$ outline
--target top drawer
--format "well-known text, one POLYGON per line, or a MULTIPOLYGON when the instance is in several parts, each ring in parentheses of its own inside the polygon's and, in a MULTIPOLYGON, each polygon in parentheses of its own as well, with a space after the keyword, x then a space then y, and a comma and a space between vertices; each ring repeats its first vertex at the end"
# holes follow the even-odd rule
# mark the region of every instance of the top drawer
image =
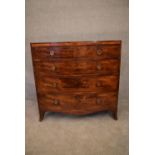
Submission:
POLYGON ((120 58, 120 45, 89 45, 85 46, 58 46, 40 47, 33 47, 32 50, 34 58, 40 60, 49 60, 55 58, 90 58, 94 59, 97 58, 102 58, 106 59, 109 58, 116 59, 120 58))

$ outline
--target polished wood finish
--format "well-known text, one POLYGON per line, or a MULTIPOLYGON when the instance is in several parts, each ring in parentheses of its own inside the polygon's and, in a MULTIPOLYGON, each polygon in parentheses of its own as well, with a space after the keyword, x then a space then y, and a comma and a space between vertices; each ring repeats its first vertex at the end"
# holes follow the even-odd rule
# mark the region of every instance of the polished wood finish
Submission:
POLYGON ((52 93, 59 93, 59 92, 63 93, 68 92, 68 93, 77 92, 90 92, 94 91, 107 92, 117 91, 118 83, 117 84, 118 78, 117 76, 105 76, 87 77, 82 77, 84 76, 78 77, 59 77, 41 76, 39 77, 38 78, 38 84, 37 82, 39 92, 52 93))
POLYGON ((116 107, 113 106, 113 103, 117 101, 117 94, 115 93, 110 93, 106 94, 102 93, 94 93, 90 92, 92 93, 86 93, 60 94, 52 94, 42 93, 39 95, 40 105, 43 111, 53 111, 66 113, 73 114, 87 114, 104 110, 108 110, 109 108, 115 110, 116 107))
POLYGON ((56 75, 68 75, 91 74, 114 75, 118 75, 119 67, 119 60, 100 60, 96 61, 84 60, 69 60, 69 62, 67 58, 67 60, 46 61, 47 62, 37 61, 34 64, 34 65, 38 72, 38 74, 42 74, 41 73, 53 76, 56 75))
POLYGON ((113 115, 114 119, 117 119, 117 107, 118 97, 119 83, 121 48, 121 41, 98 41, 94 42, 75 42, 35 43, 31 43, 31 47, 34 73, 37 95, 39 111, 40 121, 44 118, 44 114, 48 111, 79 115, 84 115, 101 111, 111 111, 113 115))
POLYGON ((37 61, 41 60, 40 61, 44 59, 47 60, 53 60, 53 58, 88 58, 92 59, 93 58, 107 59, 117 58, 119 59, 120 55, 120 47, 117 45, 91 45, 87 46, 63 46, 45 47, 35 48, 35 52, 34 55, 37 61), (49 54, 50 52, 50 56, 49 58, 49 54), (95 51, 97 52, 94 52, 95 51))
POLYGON ((116 40, 118 41, 114 40, 109 40, 111 41, 80 41, 64 42, 47 42, 49 43, 45 42, 31 43, 31 47, 48 47, 52 46, 50 47, 56 46, 60 46, 58 47, 65 46, 83 46, 96 45, 94 46, 99 45, 116 45, 120 46, 121 42, 121 40, 116 40))

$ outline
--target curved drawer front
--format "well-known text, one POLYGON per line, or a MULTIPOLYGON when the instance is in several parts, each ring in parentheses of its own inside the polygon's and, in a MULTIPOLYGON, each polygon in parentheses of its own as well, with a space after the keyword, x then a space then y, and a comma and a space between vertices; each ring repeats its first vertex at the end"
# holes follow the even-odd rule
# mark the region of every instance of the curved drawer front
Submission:
POLYGON ((68 92, 70 93, 80 91, 85 91, 89 92, 92 91, 96 91, 109 92, 116 91, 118 87, 118 77, 116 76, 100 76, 98 77, 57 77, 59 78, 53 77, 39 77, 38 80, 38 91, 41 92, 51 92, 49 93, 56 92, 56 93, 63 92, 68 92))
POLYGON ((111 45, 113 46, 107 45, 91 45, 89 46, 60 46, 42 47, 38 47, 40 48, 35 47, 33 50, 33 57, 38 60, 50 60, 54 58, 119 58, 120 56, 120 45, 111 45))
POLYGON ((62 61, 42 62, 39 61, 34 63, 35 70, 37 73, 49 75, 72 75, 89 74, 94 74, 111 75, 118 75, 119 71, 119 61, 117 60, 109 60, 91 61, 86 61, 82 60, 78 61, 72 60, 64 61, 64 60, 62 61))
POLYGON ((107 110, 116 106, 117 96, 117 94, 115 93, 109 93, 105 94, 103 93, 99 94, 93 93, 86 94, 82 93, 78 93, 74 94, 64 95, 56 94, 47 94, 43 95, 43 94, 39 96, 39 101, 41 106, 46 110, 58 111, 65 112, 66 111, 70 112, 74 111, 75 112, 76 110, 80 112, 81 111, 89 112, 90 109, 90 111, 94 110, 105 109, 107 110))

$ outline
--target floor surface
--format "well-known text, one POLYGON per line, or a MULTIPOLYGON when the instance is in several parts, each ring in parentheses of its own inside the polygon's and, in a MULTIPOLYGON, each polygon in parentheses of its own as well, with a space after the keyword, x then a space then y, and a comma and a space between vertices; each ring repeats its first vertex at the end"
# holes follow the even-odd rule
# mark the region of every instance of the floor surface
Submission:
POLYGON ((128 155, 128 101, 119 101, 118 114, 118 121, 113 120, 110 114, 106 112, 103 112, 83 117, 71 116, 61 114, 53 113, 47 113, 43 121, 41 122, 38 121, 39 116, 38 115, 37 105, 35 102, 27 100, 26 103, 26 155, 128 155))

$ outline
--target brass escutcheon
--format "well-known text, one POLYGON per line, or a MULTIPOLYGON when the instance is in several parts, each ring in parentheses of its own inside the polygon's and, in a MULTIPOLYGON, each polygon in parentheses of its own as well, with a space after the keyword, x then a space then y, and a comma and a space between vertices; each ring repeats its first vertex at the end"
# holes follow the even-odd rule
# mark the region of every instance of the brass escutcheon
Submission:
POLYGON ((100 81, 97 81, 96 84, 97 87, 100 87, 101 85, 100 81))
POLYGON ((99 98, 97 98, 96 101, 97 104, 100 104, 101 103, 101 99, 99 98))
POLYGON ((50 52, 51 57, 52 56, 54 55, 54 51, 52 49, 50 52))
POLYGON ((57 83, 55 82, 53 82, 52 85, 53 88, 56 88, 57 87, 57 83))
POLYGON ((59 103, 60 102, 56 99, 55 98, 52 102, 53 104, 58 105, 59 103))
POLYGON ((102 68, 100 64, 97 64, 97 69, 100 70, 102 69, 100 68, 102 68))
POLYGON ((55 71, 56 69, 55 65, 53 65, 51 69, 53 70, 51 71, 55 71))

